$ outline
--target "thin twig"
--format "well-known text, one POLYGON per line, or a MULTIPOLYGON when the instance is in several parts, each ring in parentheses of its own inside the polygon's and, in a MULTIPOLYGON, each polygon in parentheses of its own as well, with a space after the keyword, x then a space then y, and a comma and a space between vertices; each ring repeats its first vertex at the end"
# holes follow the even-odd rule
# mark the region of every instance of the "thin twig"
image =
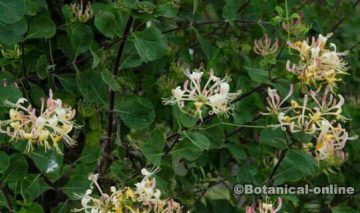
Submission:
MULTIPOLYGON (((109 111, 108 122, 107 135, 107 139, 104 145, 104 155, 99 167, 100 167, 99 173, 100 171, 101 173, 105 171, 108 164, 107 161, 112 149, 112 139, 114 124, 114 117, 115 95, 115 91, 113 91, 110 87, 109 104, 109 111)), ((130 32, 131 27, 133 20, 132 16, 131 15, 128 19, 123 35, 121 38, 121 42, 118 50, 113 69, 113 74, 114 76, 118 76, 119 69, 120 65, 120 61, 124 51, 126 41, 130 32)))
POLYGON ((272 186, 275 180, 275 175, 277 171, 280 166, 281 162, 283 161, 285 157, 287 152, 292 148, 292 145, 296 142, 294 141, 290 141, 290 139, 288 139, 288 134, 289 133, 285 132, 285 137, 288 143, 288 148, 282 151, 281 150, 281 154, 279 158, 270 175, 268 179, 269 186, 272 186))

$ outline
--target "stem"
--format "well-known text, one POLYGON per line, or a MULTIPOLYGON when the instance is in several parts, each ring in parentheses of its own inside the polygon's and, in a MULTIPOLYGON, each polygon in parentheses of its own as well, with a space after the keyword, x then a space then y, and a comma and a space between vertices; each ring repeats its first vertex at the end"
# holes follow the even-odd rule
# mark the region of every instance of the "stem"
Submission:
MULTIPOLYGON (((107 135, 107 139, 104 146, 104 154, 103 159, 101 164, 100 162, 100 170, 99 172, 105 171, 108 164, 109 163, 106 163, 107 158, 110 154, 112 149, 112 137, 114 126, 114 117, 115 95, 115 91, 113 91, 110 87, 109 102, 109 109, 108 122, 107 135)), ((132 16, 131 15, 128 19, 124 32, 121 38, 121 42, 118 50, 113 69, 113 76, 117 76, 119 71, 120 63, 121 58, 124 52, 125 46, 126 41, 130 32, 131 27, 133 20, 132 16)))
POLYGON ((285 138, 287 142, 288 146, 288 148, 282 151, 279 159, 272 171, 270 175, 268 180, 269 184, 269 186, 272 186, 275 179, 274 178, 277 171, 281 163, 285 157, 287 152, 292 148, 292 146, 295 142, 296 141, 291 141, 290 136, 289 138, 288 132, 285 132, 285 138))
POLYGON ((281 155, 275 166, 272 171, 269 177, 268 182, 269 182, 269 186, 272 186, 274 181, 274 177, 281 163, 285 157, 288 150, 289 149, 285 149, 285 150, 281 152, 281 155))
MULTIPOLYGON (((285 4, 286 16, 286 21, 288 26, 290 26, 289 14, 288 9, 288 2, 289 1, 285 0, 285 4)), ((288 41, 290 41, 290 32, 288 29, 288 41)))

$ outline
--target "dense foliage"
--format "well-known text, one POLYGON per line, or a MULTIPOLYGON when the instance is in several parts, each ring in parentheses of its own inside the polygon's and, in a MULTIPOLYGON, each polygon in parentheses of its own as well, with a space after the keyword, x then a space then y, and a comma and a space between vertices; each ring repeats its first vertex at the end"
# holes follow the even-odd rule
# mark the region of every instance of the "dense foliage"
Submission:
POLYGON ((356 136, 359 132, 360 120, 359 84, 360 80, 360 0, 284 0, 142 0, 0 0, 0 212, 158 212, 262 212, 270 210, 284 212, 358 212, 360 208, 360 197, 357 193, 360 186, 360 143, 356 136), (252 184, 256 186, 304 186, 326 186, 330 184, 355 187, 355 193, 350 195, 240 195, 233 192, 234 184, 252 184))

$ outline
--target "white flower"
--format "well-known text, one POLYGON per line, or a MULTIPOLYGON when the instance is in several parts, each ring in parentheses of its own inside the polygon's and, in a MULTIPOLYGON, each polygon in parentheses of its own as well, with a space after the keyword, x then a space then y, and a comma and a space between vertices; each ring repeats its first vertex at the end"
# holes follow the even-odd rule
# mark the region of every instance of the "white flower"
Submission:
POLYGON ((226 82, 224 82, 220 84, 220 94, 228 94, 230 89, 230 87, 228 83, 226 82))
POLYGON ((290 65, 290 61, 288 61, 286 66, 289 71, 297 75, 298 78, 304 86, 317 86, 325 84, 330 86, 331 90, 336 87, 336 82, 341 80, 341 75, 347 74, 347 64, 342 58, 342 56, 346 56, 347 52, 337 52, 336 45, 332 43, 329 45, 331 49, 327 49, 326 46, 328 38, 330 38, 332 34, 328 34, 327 36, 323 36, 320 34, 317 39, 313 38, 310 46, 307 41, 300 42, 300 41, 293 43, 289 42, 289 47, 298 51, 301 60, 299 60, 295 65, 290 65))
POLYGON ((312 48, 311 49, 311 54, 313 58, 318 57, 320 52, 320 47, 314 47, 312 48))
POLYGON ((183 89, 179 86, 172 90, 172 97, 163 100, 163 104, 177 104, 181 110, 184 110, 185 106, 191 106, 189 111, 187 107, 188 112, 195 116, 199 116, 201 120, 202 117, 203 108, 207 106, 211 108, 208 114, 223 114, 227 115, 228 111, 231 109, 230 105, 232 100, 236 99, 241 93, 241 91, 237 91, 236 93, 230 93, 230 86, 228 83, 230 80, 228 76, 222 79, 214 75, 213 71, 210 70, 208 79, 204 84, 202 80, 205 73, 200 70, 196 70, 192 72, 188 69, 185 72, 185 74, 189 79, 184 82, 183 89))
POLYGON ((188 77, 192 80, 195 81, 199 81, 201 78, 203 74, 203 72, 194 72, 190 73, 190 71, 188 71, 187 76, 188 77))
POLYGON ((58 144, 60 140, 63 140, 67 145, 72 146, 77 143, 68 135, 74 127, 76 128, 80 127, 74 123, 73 119, 76 113, 71 107, 66 105, 59 99, 54 100, 52 91, 49 89, 49 97, 46 102, 46 105, 43 97, 41 100, 41 108, 38 112, 31 105, 25 106, 24 104, 28 102, 25 98, 21 98, 15 103, 4 101, 7 106, 12 107, 9 111, 9 115, 10 119, 5 121, 0 121, 0 133, 5 133, 11 137, 11 140, 27 140, 28 142, 26 149, 27 152, 33 150, 33 145, 43 146, 46 150, 51 149, 55 149, 58 153, 62 154, 58 144), (1 128, 6 126, 6 131, 1 128))
POLYGON ((227 112, 228 110, 228 102, 226 94, 216 94, 209 97, 208 96, 209 102, 209 104, 212 108, 212 113, 217 114, 221 113, 222 112, 227 112))

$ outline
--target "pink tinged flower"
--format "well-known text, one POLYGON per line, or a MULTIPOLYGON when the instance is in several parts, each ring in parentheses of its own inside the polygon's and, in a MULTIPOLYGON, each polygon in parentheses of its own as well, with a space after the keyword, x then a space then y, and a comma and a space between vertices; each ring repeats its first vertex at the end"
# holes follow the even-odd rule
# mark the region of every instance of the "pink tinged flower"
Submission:
POLYGON ((255 40, 253 49, 256 54, 266 57, 267 56, 275 54, 279 47, 279 43, 277 38, 276 38, 274 43, 272 43, 272 41, 268 36, 266 33, 265 36, 261 39, 255 40))
POLYGON ((265 203, 266 202, 263 202, 259 201, 259 207, 260 213, 275 213, 279 212, 282 207, 282 200, 279 196, 277 202, 277 207, 275 208, 273 204, 274 203, 269 202, 269 201, 265 203))
POLYGON ((1 127, 7 124, 7 129, 6 133, 11 137, 11 140, 16 140, 23 139, 28 141, 27 147, 25 151, 31 151, 33 148, 33 144, 45 147, 45 151, 51 149, 55 149, 58 153, 62 153, 57 143, 63 138, 65 143, 71 146, 75 144, 75 141, 69 137, 68 133, 75 127, 77 127, 72 120, 75 115, 75 111, 70 107, 63 105, 61 99, 54 100, 52 99, 53 95, 51 89, 49 92, 49 97, 45 106, 44 97, 41 101, 42 105, 38 115, 37 116, 36 111, 30 104, 26 107, 23 105, 28 101, 21 97, 16 103, 6 102, 7 106, 13 107, 9 112, 10 119, 5 122, 0 122, 2 123, 1 127))
POLYGON ((254 204, 250 206, 246 206, 246 208, 245 212, 248 213, 256 213, 256 208, 254 204))
POLYGON ((230 87, 228 83, 225 82, 220 84, 220 89, 219 93, 222 94, 228 94, 230 90, 230 87))
POLYGON ((289 92, 286 97, 282 100, 281 99, 281 98, 277 92, 277 90, 275 89, 268 88, 268 96, 266 99, 267 102, 269 106, 267 108, 269 112, 270 113, 261 113, 264 114, 274 113, 277 114, 281 108, 284 103, 292 96, 294 89, 293 84, 291 84, 290 87, 289 92))
POLYGON ((197 70, 191 73, 188 68, 184 73, 189 79, 184 82, 183 87, 183 91, 179 86, 172 90, 173 96, 167 99, 163 99, 163 104, 177 104, 181 110, 187 110, 187 113, 191 113, 193 116, 197 116, 202 120, 202 113, 206 107, 212 108, 211 109, 208 114, 223 114, 227 115, 228 111, 231 110, 230 104, 232 100, 239 96, 240 91, 234 93, 230 93, 230 87, 227 82, 230 80, 228 76, 226 76, 222 79, 214 75, 213 70, 210 70, 209 77, 206 82, 202 81, 204 77, 204 72, 197 70), (190 107, 184 107, 186 106, 192 106, 190 107))

